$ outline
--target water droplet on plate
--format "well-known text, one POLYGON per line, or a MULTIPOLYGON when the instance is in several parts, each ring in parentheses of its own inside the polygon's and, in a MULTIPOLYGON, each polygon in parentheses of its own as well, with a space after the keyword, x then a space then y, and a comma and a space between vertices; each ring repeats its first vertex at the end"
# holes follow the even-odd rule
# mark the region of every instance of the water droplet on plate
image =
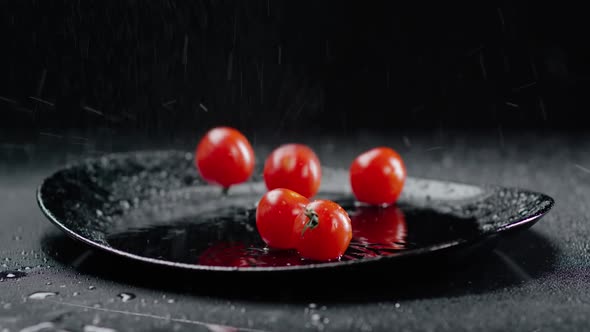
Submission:
POLYGON ((122 302, 127 302, 133 300, 136 296, 137 295, 130 293, 126 293, 124 292, 119 294, 116 296, 120 298, 122 302))
POLYGON ((37 300, 41 300, 58 295, 60 293, 54 292, 49 292, 39 291, 41 292, 36 292, 29 295, 28 298, 31 299, 37 300))

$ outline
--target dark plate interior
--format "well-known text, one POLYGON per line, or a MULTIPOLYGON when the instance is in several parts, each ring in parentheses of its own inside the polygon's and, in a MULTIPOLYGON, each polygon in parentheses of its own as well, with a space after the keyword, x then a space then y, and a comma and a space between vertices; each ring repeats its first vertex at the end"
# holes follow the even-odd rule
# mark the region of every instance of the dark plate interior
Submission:
POLYGON ((353 222, 354 237, 348 250, 340 261, 314 262, 300 259, 295 252, 268 250, 258 235, 255 224, 255 205, 266 189, 258 176, 254 176, 250 182, 232 187, 228 196, 222 196, 220 188, 208 185, 200 178, 193 164, 193 154, 175 151, 159 151, 108 155, 65 168, 45 180, 39 189, 37 198, 41 209, 53 223, 73 238, 109 252, 146 262, 189 269, 225 271, 280 271, 355 265, 366 262, 395 262, 398 258, 426 255, 481 242, 509 231, 530 226, 552 208, 553 199, 543 194, 518 189, 493 186, 479 186, 425 179, 409 178, 397 206, 381 208, 356 205, 350 192, 346 170, 325 169, 320 192, 317 197, 335 200, 348 210, 353 222))

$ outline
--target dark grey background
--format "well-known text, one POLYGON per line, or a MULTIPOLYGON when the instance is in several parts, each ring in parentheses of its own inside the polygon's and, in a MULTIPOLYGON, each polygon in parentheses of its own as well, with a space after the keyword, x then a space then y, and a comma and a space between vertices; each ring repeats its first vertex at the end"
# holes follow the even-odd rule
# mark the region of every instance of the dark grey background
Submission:
POLYGON ((584 117, 589 105, 585 92, 590 86, 589 49, 583 44, 588 26, 582 7, 499 1, 484 5, 400 4, 389 1, 212 1, 58 1, 46 2, 1 0, 0 9, 0 97, 1 127, 29 128, 30 133, 67 128, 128 130, 165 134, 173 130, 202 130, 213 125, 228 124, 244 129, 291 131, 315 129, 350 132, 362 129, 381 130, 413 128, 540 128, 583 129, 588 127, 584 117))

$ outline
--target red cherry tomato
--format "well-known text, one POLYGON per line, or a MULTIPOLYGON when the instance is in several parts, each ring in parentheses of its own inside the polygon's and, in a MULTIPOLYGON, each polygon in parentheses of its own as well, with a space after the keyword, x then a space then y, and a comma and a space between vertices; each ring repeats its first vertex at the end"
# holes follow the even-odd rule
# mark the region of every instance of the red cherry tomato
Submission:
POLYGON ((394 203, 398 198, 403 188, 406 177, 406 169, 402 159, 398 153, 391 149, 386 147, 378 147, 365 152, 358 156, 353 162, 350 168, 350 179, 352 190, 356 198, 361 202, 377 205, 394 203))
POLYGON ((295 218, 302 213, 309 200, 305 197, 292 190, 281 188, 277 188, 266 193, 262 198, 258 204, 256 212, 256 225, 261 238, 266 242, 269 247, 283 249, 295 249, 293 231, 295 218))
POLYGON ((304 212, 297 217, 293 231, 297 239, 296 244, 296 248, 301 257, 312 260, 321 261, 335 260, 341 257, 349 246, 352 236, 351 222, 347 213, 341 206, 334 202, 327 200, 315 200, 307 205, 304 212))
POLYGON ((265 162, 263 174, 265 183, 269 190, 277 188, 286 188, 295 191, 304 196, 309 198, 315 195, 320 187, 321 177, 321 171, 320 162, 317 156, 312 149, 307 146, 300 144, 286 144, 274 149, 265 162))
POLYGON ((350 215, 351 219, 354 239, 362 244, 379 244, 402 250, 407 234, 407 227, 404 214, 396 205, 386 207, 366 206, 358 207, 356 211, 350 215))
POLYGON ((237 130, 229 127, 217 127, 208 131, 198 144, 196 151, 195 163, 203 179, 211 183, 215 183, 225 188, 229 188, 232 185, 244 182, 250 177, 253 172, 254 166, 254 152, 249 142, 245 136, 237 130))

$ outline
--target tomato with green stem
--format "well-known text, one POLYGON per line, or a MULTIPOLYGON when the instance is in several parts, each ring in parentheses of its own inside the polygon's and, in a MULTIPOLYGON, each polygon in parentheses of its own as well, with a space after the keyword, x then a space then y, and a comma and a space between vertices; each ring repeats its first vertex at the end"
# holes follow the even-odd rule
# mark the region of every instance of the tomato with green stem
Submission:
POLYGON ((301 144, 284 144, 273 150, 266 160, 264 166, 263 175, 266 186, 270 190, 277 188, 286 188, 294 191, 308 198, 313 197, 319 189, 321 182, 321 168, 319 159, 313 150, 308 146, 301 144))
POLYGON ((358 156, 353 162, 350 167, 350 181, 353 193, 358 201, 374 205, 384 205, 396 202, 402 191, 406 177, 406 169, 403 161, 400 155, 392 149, 387 147, 378 147, 367 151, 358 156))
POLYGON ((348 247, 352 238, 352 230, 351 221, 346 211, 339 205, 333 201, 325 200, 315 200, 306 205, 304 212, 296 218, 293 230, 296 241, 296 248, 301 257, 311 260, 320 261, 327 261, 339 259, 344 253, 348 247))
POLYGON ((256 215, 256 225, 260 236, 269 247, 281 249, 291 249, 295 248, 293 230, 295 219, 298 215, 302 213, 309 200, 296 192, 285 188, 277 188, 268 192, 262 197, 257 206, 256 215))
POLYGON ((195 164, 203 179, 210 183, 217 184, 224 188, 226 193, 230 186, 244 182, 253 174, 255 160, 253 149, 247 138, 239 131, 233 128, 227 127, 217 127, 208 131, 200 141, 197 147, 195 155, 195 164))

